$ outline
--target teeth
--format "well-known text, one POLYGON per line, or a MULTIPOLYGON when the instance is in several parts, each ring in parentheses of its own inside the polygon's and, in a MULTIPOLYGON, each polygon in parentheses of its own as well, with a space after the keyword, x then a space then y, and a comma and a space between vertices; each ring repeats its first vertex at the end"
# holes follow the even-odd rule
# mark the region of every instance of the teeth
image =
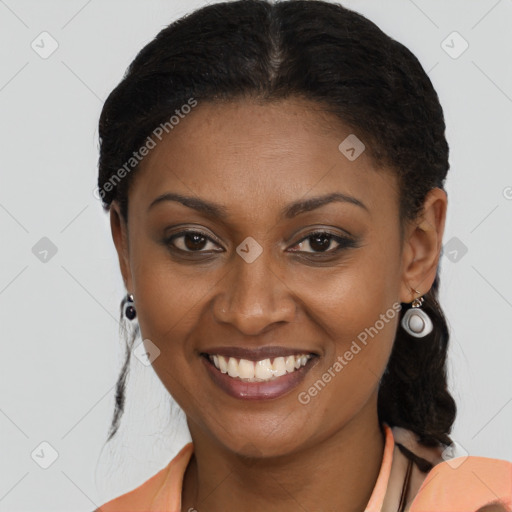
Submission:
POLYGON ((295 368, 295 357, 292 355, 291 355, 287 357, 285 363, 287 372, 293 372, 295 368))
POLYGON ((281 376, 286 374, 286 368, 285 361, 284 357, 278 357, 274 359, 273 368, 273 372, 276 377, 281 376))
POLYGON ((228 364, 224 356, 214 356, 214 361, 213 361, 216 367, 223 373, 227 373, 228 365, 228 364), (215 361, 215 357, 217 357, 218 361, 218 365, 215 361))
POLYGON ((213 355, 209 357, 211 362, 223 373, 227 373, 231 378, 238 378, 250 382, 258 382, 271 380, 297 370, 306 364, 312 356, 307 354, 301 354, 297 355, 291 355, 284 357, 276 357, 273 362, 268 358, 256 362, 244 359, 237 359, 233 357, 226 358, 220 355, 213 355))
POLYGON ((273 375, 273 370, 272 365, 269 358, 255 363, 255 372, 254 376, 259 379, 266 380, 270 379, 273 375))
POLYGON ((255 372, 255 366, 253 361, 242 359, 238 364, 238 371, 239 375, 238 376, 243 379, 252 378, 254 378, 255 372))
POLYGON ((238 368, 238 362, 235 358, 231 357, 230 356, 228 363, 228 370, 227 372, 230 377, 239 377, 238 368))

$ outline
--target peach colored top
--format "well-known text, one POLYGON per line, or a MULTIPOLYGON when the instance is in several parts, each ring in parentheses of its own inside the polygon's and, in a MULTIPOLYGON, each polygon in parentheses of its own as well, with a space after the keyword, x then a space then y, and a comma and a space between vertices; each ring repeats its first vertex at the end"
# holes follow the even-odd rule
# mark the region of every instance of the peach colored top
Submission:
MULTIPOLYGON (((405 471, 408 461, 398 448, 398 442, 415 454, 430 462, 435 466, 427 473, 422 473, 415 465, 412 473, 410 484, 411 489, 407 500, 406 512, 474 512, 485 505, 498 502, 508 511, 512 511, 512 463, 505 460, 474 456, 460 457, 448 460, 441 459, 441 448, 427 448, 418 444, 415 436, 411 431, 396 427, 391 428, 384 422, 385 440, 383 458, 377 480, 366 508, 364 512, 396 512, 404 479, 405 471)), ((193 452, 193 443, 188 443, 181 450, 166 466, 141 485, 131 491, 109 501, 94 512, 181 512, 181 496, 184 474, 193 452)))

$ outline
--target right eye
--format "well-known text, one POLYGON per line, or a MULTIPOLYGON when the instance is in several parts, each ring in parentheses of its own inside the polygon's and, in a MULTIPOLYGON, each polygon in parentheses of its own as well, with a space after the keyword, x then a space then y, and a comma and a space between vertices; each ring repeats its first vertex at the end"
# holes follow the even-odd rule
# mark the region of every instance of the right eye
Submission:
POLYGON ((190 253, 195 253, 210 252, 213 250, 202 250, 209 242, 215 245, 217 245, 210 237, 200 231, 190 230, 184 230, 169 237, 166 242, 171 248, 190 253))

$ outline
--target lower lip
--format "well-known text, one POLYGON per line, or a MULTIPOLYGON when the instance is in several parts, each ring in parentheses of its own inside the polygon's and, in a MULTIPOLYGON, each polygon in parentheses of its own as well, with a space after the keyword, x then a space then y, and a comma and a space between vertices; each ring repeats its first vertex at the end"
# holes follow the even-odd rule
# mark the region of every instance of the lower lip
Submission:
POLYGON ((286 374, 270 381, 264 382, 245 382, 237 378, 233 378, 217 369, 208 358, 201 356, 208 372, 214 383, 225 392, 232 397, 245 400, 265 400, 278 398, 288 393, 300 383, 311 368, 316 357, 311 358, 305 365, 291 373, 286 374))

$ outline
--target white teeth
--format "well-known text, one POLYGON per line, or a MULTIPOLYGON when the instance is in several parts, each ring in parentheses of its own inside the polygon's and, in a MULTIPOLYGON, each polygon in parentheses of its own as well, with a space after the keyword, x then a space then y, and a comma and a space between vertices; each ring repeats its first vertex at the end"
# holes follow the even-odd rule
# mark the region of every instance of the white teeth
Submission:
POLYGON ((255 377, 259 379, 266 380, 270 379, 273 375, 272 365, 269 358, 264 360, 260 360, 255 363, 255 377))
POLYGON ((295 357, 292 355, 291 355, 287 357, 285 363, 287 372, 293 372, 295 368, 295 357))
POLYGON ((286 369, 284 357, 278 357, 274 359, 273 368, 273 374, 277 377, 286 374, 286 369))
POLYGON ((227 373, 228 369, 228 364, 224 356, 218 356, 218 364, 215 363, 215 357, 213 361, 216 367, 223 373, 227 373))
POLYGON ((271 380, 297 370, 306 364, 312 356, 307 354, 301 354, 297 355, 291 355, 284 357, 276 357, 272 363, 269 358, 255 362, 250 360, 242 359, 237 359, 233 357, 226 358, 220 355, 211 355, 210 359, 217 369, 233 378, 238 378, 250 382, 258 382, 271 380))
POLYGON ((238 369, 238 362, 235 358, 231 357, 230 356, 228 363, 228 367, 227 372, 230 377, 237 377, 239 376, 238 369))
POLYGON ((253 361, 243 359, 239 361, 238 368, 238 373, 240 378, 254 378, 255 372, 255 366, 253 361))

